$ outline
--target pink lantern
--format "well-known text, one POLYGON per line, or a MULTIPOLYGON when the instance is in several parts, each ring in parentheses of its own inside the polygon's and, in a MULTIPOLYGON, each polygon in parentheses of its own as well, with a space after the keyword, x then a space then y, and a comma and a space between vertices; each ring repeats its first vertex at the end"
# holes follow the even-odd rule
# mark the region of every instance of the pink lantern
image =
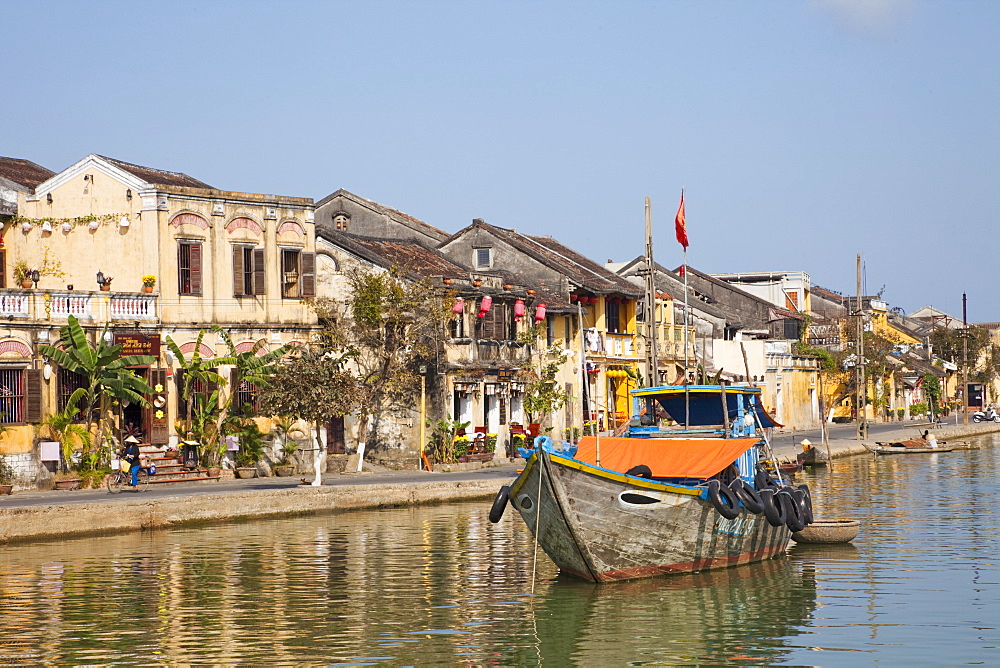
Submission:
POLYGON ((465 303, 463 298, 459 297, 456 301, 452 308, 452 312, 456 314, 460 314, 464 312, 465 303))
POLYGON ((515 321, 519 322, 525 314, 525 305, 523 300, 516 300, 514 304, 514 311, 515 321))
POLYGON ((534 317, 537 323, 545 320, 546 314, 546 304, 537 304, 534 317))
POLYGON ((480 303, 479 312, 477 317, 482 318, 489 312, 492 304, 492 298, 488 294, 482 297, 480 303))

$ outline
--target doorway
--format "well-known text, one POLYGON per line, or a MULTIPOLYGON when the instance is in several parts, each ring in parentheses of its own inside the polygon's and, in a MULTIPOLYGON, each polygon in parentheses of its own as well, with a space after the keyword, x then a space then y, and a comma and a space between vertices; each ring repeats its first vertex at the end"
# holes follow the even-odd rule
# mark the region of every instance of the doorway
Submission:
POLYGON ((343 417, 335 417, 327 425, 327 437, 326 441, 327 445, 327 454, 345 454, 345 430, 343 417))

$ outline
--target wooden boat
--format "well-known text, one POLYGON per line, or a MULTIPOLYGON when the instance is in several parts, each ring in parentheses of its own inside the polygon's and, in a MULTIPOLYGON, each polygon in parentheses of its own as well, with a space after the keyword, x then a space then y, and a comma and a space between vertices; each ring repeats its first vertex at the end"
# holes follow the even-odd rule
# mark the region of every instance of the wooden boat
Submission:
POLYGON ((785 551, 793 529, 800 529, 812 519, 807 487, 793 488, 771 478, 757 465, 772 454, 761 429, 778 425, 761 407, 759 387, 671 386, 633 390, 633 417, 624 437, 583 437, 573 455, 558 452, 544 442, 526 461, 525 468, 511 486, 500 489, 489 518, 498 522, 508 498, 546 553, 562 572, 597 583, 666 574, 687 573, 766 560, 785 551), (657 425, 660 410, 679 425, 672 427, 657 425))
POLYGON ((939 442, 937 447, 930 447, 918 445, 908 445, 915 441, 904 441, 902 442, 877 442, 873 445, 862 442, 862 445, 867 449, 877 455, 902 454, 939 453, 946 452, 950 452, 956 448, 939 442))
POLYGON ((815 447, 814 447, 799 453, 797 456, 797 461, 801 463, 803 467, 825 467, 828 463, 828 458, 826 454, 820 451, 815 447))
POLYGON ((801 461, 787 461, 778 464, 779 468, 783 473, 792 474, 801 470, 803 465, 801 461))
POLYGON ((858 520, 848 519, 830 520, 816 519, 813 523, 801 530, 792 534, 792 539, 799 543, 844 543, 852 541, 858 534, 860 524, 858 520))

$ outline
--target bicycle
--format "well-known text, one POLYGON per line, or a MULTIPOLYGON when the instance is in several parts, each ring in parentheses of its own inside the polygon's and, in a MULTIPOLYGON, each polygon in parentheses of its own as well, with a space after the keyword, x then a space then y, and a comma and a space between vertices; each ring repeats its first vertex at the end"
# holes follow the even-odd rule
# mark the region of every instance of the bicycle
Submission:
MULTIPOLYGON (((107 478, 107 486, 108 492, 116 494, 121 492, 123 488, 131 487, 131 473, 119 469, 111 473, 107 478)), ((148 487, 150 477, 147 468, 140 466, 137 476, 138 487, 137 491, 142 492, 148 487)))

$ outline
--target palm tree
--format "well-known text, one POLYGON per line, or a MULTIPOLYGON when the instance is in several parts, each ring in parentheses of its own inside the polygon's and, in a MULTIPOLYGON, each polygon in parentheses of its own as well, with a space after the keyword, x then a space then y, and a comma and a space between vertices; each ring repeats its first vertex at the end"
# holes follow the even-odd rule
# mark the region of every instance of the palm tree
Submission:
POLYGON ((91 434, 83 425, 75 423, 75 417, 80 411, 73 405, 67 405, 65 409, 47 416, 42 423, 49 431, 50 438, 60 444, 61 468, 63 473, 67 473, 77 441, 81 444, 84 450, 89 450, 91 443, 91 434))
MULTIPOLYGON (((91 343, 77 318, 70 314, 67 325, 60 328, 60 337, 56 346, 39 344, 39 351, 60 366, 83 377, 83 386, 76 389, 68 399, 66 411, 72 416, 78 410, 82 412, 86 420, 86 433, 93 433, 95 411, 97 415, 96 441, 100 446, 103 442, 109 400, 128 401, 145 406, 149 403, 145 395, 152 393, 152 388, 128 367, 155 364, 155 358, 147 355, 121 355, 122 345, 110 345, 106 342, 107 324, 96 338, 96 343, 91 343)), ((83 441, 83 450, 85 455, 89 454, 91 443, 83 441)))
POLYGON ((210 362, 201 356, 200 350, 204 336, 204 331, 199 331, 190 359, 186 357, 174 340, 170 337, 166 337, 166 343, 176 360, 183 373, 181 388, 181 398, 185 403, 185 412, 184 419, 187 432, 191 427, 191 399, 199 385, 203 388, 213 385, 223 385, 225 381, 213 368, 218 362, 214 360, 210 362))

